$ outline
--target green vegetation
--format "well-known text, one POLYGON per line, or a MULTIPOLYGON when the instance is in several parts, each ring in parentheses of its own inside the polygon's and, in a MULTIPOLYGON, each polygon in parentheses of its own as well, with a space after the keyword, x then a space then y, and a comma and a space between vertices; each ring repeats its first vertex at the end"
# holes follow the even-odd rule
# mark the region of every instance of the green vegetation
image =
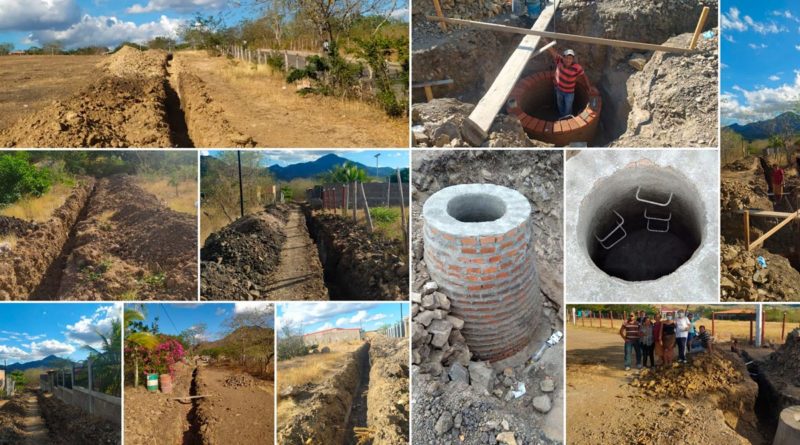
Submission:
POLYGON ((0 206, 11 204, 25 197, 32 196, 37 197, 42 195, 48 191, 52 185, 52 178, 48 170, 34 165, 29 161, 27 152, 15 152, 0 155, 0 206))
POLYGON ((390 225, 398 221, 400 217, 400 209, 392 207, 374 207, 370 209, 370 215, 375 223, 379 225, 390 225))
POLYGON ((12 51, 13 51, 15 47, 13 43, 7 42, 0 42, 0 56, 7 55, 12 51))
POLYGON ((282 327, 280 336, 278 340, 278 351, 277 349, 278 360, 286 360, 296 357, 308 355, 312 351, 317 349, 317 345, 305 345, 303 339, 302 331, 287 324, 282 327))
POLYGON ((21 370, 13 370, 9 375, 9 379, 15 382, 16 385, 20 387, 24 386, 27 382, 27 380, 23 371, 21 370))

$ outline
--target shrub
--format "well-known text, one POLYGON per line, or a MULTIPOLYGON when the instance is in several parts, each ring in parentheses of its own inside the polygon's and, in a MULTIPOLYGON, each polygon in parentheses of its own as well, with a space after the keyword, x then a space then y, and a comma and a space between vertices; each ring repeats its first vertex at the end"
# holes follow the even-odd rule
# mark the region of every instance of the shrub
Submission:
POLYGON ((282 71, 285 67, 284 63, 284 59, 283 55, 277 52, 272 52, 267 55, 267 60, 266 58, 267 65, 277 71, 282 71))
POLYGON ((52 185, 52 179, 48 170, 39 168, 31 164, 25 159, 24 155, 10 154, 0 156, 0 205, 4 205, 13 203, 26 196, 32 195, 37 197, 42 195, 48 191, 52 185))
POLYGON ((387 207, 375 207, 370 209, 370 214, 373 220, 374 221, 379 224, 390 224, 396 222, 400 217, 400 213, 399 209, 387 207))

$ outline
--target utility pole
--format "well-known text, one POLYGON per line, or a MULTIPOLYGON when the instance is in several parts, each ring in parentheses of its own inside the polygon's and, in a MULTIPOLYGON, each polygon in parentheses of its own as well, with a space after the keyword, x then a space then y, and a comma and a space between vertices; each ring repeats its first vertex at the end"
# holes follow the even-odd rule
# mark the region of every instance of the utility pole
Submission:
POLYGON ((378 174, 379 168, 379 158, 381 154, 382 153, 378 153, 374 155, 374 156, 376 160, 376 170, 375 174, 376 178, 379 176, 379 172, 378 174))
POLYGON ((242 176, 241 155, 241 151, 237 151, 238 165, 239 186, 240 198, 240 209, 241 217, 244 217, 244 206, 243 191, 242 176))

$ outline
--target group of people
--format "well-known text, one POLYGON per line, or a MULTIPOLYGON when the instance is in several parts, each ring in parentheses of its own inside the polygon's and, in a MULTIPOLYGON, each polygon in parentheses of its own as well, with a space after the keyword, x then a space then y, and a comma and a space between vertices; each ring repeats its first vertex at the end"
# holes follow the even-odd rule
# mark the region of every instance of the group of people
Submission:
POLYGON ((624 341, 624 365, 626 371, 631 369, 634 355, 636 361, 635 365, 639 370, 643 367, 672 366, 676 344, 678 351, 677 362, 683 364, 687 363, 688 353, 695 348, 701 351, 711 351, 713 347, 711 335, 702 324, 697 331, 693 314, 677 311, 676 316, 667 313, 665 320, 660 312, 656 313, 652 318, 643 311, 637 313, 631 312, 618 332, 624 341), (655 363, 657 356, 659 363, 655 363))

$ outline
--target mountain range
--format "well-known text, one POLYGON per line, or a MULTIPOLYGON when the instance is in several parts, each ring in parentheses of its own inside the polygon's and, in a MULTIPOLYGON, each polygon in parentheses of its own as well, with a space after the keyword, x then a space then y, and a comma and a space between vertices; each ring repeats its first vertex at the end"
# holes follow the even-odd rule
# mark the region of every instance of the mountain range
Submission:
POLYGON ((393 174, 396 169, 388 167, 381 167, 377 169, 377 175, 375 166, 368 166, 361 163, 352 161, 332 153, 323 156, 313 161, 294 164, 285 166, 281 166, 276 164, 267 168, 278 180, 287 181, 297 178, 312 178, 329 171, 333 168, 348 163, 366 171, 367 175, 373 177, 384 177, 393 174))
POLYGON ((771 119, 750 123, 745 125, 741 125, 736 123, 727 127, 740 135, 744 138, 749 140, 766 139, 773 135, 793 134, 800 133, 800 114, 790 111, 781 114, 771 119))
MULTIPOLYGON (((6 370, 9 372, 17 370, 39 369, 40 368, 51 369, 68 366, 71 360, 60 358, 54 355, 50 355, 40 360, 23 363, 15 363, 7 365, 6 370)), ((0 369, 4 369, 1 365, 0 369)))

